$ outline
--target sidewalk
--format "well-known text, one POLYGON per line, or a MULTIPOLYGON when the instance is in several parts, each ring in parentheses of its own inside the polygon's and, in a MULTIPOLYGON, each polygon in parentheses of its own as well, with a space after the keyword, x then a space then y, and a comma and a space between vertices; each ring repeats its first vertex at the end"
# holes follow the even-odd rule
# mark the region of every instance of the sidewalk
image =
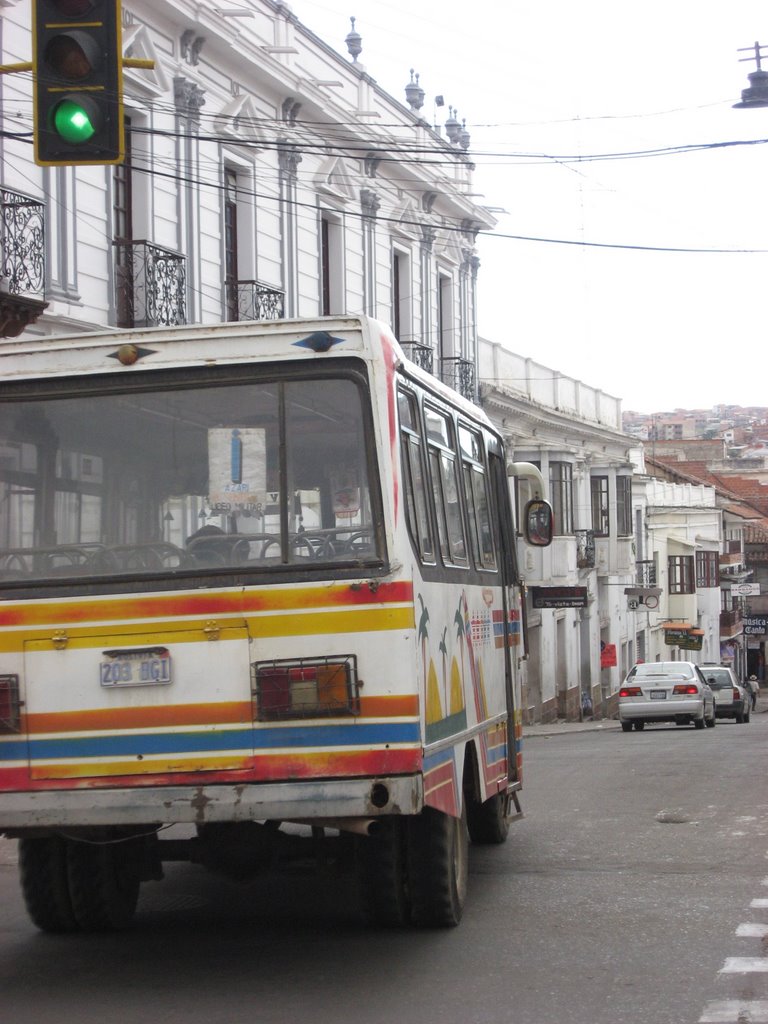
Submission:
MULTIPOLYGON (((621 727, 618 719, 588 719, 584 721, 571 721, 559 720, 549 723, 523 726, 523 739, 537 737, 546 737, 590 731, 619 731, 621 727)), ((764 688, 758 695, 756 707, 752 714, 754 715, 768 713, 768 691, 764 688)))

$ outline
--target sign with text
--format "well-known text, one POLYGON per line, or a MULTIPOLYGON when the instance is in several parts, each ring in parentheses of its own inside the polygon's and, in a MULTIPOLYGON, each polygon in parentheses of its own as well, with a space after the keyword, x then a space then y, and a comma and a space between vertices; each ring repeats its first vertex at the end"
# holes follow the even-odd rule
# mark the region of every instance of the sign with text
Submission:
POLYGON ((733 583, 730 587, 732 594, 743 597, 746 596, 759 596, 761 592, 759 583, 733 583))
POLYGON ((531 590, 533 609, 583 608, 587 606, 587 587, 542 587, 532 586, 531 590))
POLYGON ((266 434, 263 428, 239 427, 213 428, 208 431, 209 489, 208 499, 212 512, 227 513, 248 511, 252 514, 262 515, 267 501, 276 501, 278 496, 270 497, 266 490, 266 434))
POLYGON ((743 618, 743 631, 745 635, 754 636, 764 634, 768 631, 768 617, 757 616, 743 618))
POLYGON ((687 628, 674 628, 664 627, 664 634, 665 644, 668 646, 676 646, 682 649, 689 650, 701 650, 703 643, 703 630, 687 628))

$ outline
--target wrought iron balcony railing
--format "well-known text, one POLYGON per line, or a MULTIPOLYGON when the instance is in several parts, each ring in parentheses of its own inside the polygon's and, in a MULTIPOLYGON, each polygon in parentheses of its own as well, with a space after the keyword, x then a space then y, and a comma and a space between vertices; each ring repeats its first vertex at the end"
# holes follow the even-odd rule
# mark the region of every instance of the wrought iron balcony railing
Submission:
POLYGON ((652 560, 640 560, 635 562, 636 572, 636 585, 639 587, 656 587, 656 563, 652 560))
POLYGON ((115 270, 117 317, 119 327, 171 326, 187 323, 186 304, 186 256, 146 240, 117 240, 113 242, 115 249, 115 270))
POLYGON ((476 396, 475 387, 475 367, 473 362, 462 357, 445 357, 440 360, 441 366, 441 377, 443 381, 470 401, 475 401, 476 396))
POLYGON ((228 281, 226 287, 227 319, 240 321, 249 320, 270 320, 281 319, 285 314, 285 292, 254 280, 240 280, 238 281, 228 281))
POLYGON ((45 232, 44 203, 16 191, 0 188, 1 220, 0 229, 1 259, 0 266, 0 290, 15 295, 22 295, 40 300, 44 300, 45 268, 45 232))
POLYGON ((574 533, 576 539, 577 551, 577 568, 594 568, 596 564, 595 531, 591 530, 575 530, 574 533))
POLYGON ((434 361, 434 350, 429 346, 413 342, 401 342, 401 346, 406 356, 415 364, 429 373, 433 373, 434 361))

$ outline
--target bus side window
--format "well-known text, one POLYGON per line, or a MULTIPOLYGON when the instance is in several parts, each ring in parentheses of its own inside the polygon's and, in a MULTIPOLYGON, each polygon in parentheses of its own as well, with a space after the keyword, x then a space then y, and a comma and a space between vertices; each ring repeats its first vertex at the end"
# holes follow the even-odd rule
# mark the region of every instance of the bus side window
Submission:
POLYGON ((415 396, 410 393, 398 391, 398 405, 400 425, 401 451, 404 497, 408 526, 422 561, 429 563, 435 562, 435 552, 431 525, 426 503, 427 494, 423 460, 424 448, 415 396))
POLYGON ((447 414, 425 405, 432 490, 437 521, 441 553, 445 564, 467 566, 468 555, 461 495, 458 476, 458 460, 455 446, 453 421, 447 414))
POLYGON ((519 575, 517 564, 515 540, 516 536, 512 513, 505 461, 497 454, 489 453, 489 466, 494 508, 498 518, 495 524, 497 541, 501 555, 501 565, 509 584, 517 579, 519 575))
POLYGON ((479 569, 494 570, 497 565, 492 518, 488 492, 488 482, 485 466, 483 440, 478 432, 460 424, 458 432, 461 452, 465 494, 472 550, 475 566, 479 569))

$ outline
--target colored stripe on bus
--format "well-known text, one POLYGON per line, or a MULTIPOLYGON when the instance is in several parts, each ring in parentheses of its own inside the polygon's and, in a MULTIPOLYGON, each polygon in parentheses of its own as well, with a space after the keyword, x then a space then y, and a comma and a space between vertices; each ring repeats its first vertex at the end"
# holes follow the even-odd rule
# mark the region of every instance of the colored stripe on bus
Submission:
MULTIPOLYGON (((296 636, 327 636, 348 633, 411 630, 415 627, 412 606, 310 612, 303 614, 275 614, 246 620, 249 636, 257 638, 296 636)), ((197 632, 196 640, 211 642, 203 630, 203 623, 172 621, 158 621, 146 623, 103 624, 99 622, 71 629, 67 647, 76 648, 131 645, 140 631, 142 643, 171 645, 175 642, 190 642, 190 634, 197 632)), ((35 629, 29 628, 0 632, 0 652, 10 653, 22 650, 25 643, 54 646, 51 640, 41 638, 35 629)), ((223 635, 215 642, 222 643, 245 639, 245 622, 215 621, 222 631, 237 629, 242 635, 223 635)))
MULTIPOLYGON (((114 729, 134 729, 196 725, 251 725, 255 708, 251 701, 233 701, 229 702, 128 707, 59 712, 40 712, 27 715, 23 721, 21 731, 33 734, 45 733, 99 731, 114 729)), ((418 698, 414 695, 392 696, 360 697, 360 714, 354 718, 356 722, 364 718, 416 717, 418 713, 418 698)))
POLYGON ((25 759, 38 760, 126 755, 135 757, 140 755, 258 749, 316 747, 396 743, 419 743, 419 725, 415 722, 369 723, 358 721, 350 725, 333 725, 266 727, 203 730, 196 732, 135 733, 93 736, 17 739, 5 740, 0 743, 0 761, 25 759))
POLYGON ((34 766, 32 778, 28 766, 0 766, 0 792, 114 788, 152 788, 165 785, 194 787, 219 784, 245 785, 296 779, 379 777, 386 775, 409 775, 417 773, 421 766, 420 750, 413 748, 397 749, 334 751, 321 754, 268 754, 244 759, 242 766, 234 767, 216 764, 216 758, 208 759, 203 767, 199 759, 147 760, 140 762, 80 762, 63 765, 34 766))
POLYGON ((260 586, 224 592, 185 593, 138 597, 129 597, 76 600, 25 601, 3 607, 0 625, 28 627, 39 625, 72 625, 77 623, 110 622, 121 623, 127 620, 160 619, 198 616, 208 618, 216 616, 239 615, 341 606, 353 607, 363 605, 374 607, 391 604, 407 604, 413 602, 413 586, 409 580, 379 584, 375 592, 366 585, 355 583, 325 587, 260 586))

